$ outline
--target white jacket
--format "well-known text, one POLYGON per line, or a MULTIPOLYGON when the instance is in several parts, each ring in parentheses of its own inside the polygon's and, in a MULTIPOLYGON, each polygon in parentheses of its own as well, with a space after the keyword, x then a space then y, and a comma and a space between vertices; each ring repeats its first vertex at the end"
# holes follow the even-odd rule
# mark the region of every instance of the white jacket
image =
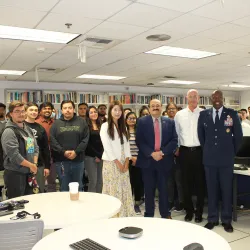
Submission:
MULTIPOLYGON (((101 126, 100 135, 104 149, 103 156, 102 154, 102 159, 108 161, 113 161, 116 159, 120 161, 121 159, 121 144, 117 129, 115 127, 114 136, 114 140, 112 140, 108 134, 108 122, 106 122, 101 126)), ((125 158, 130 157, 131 157, 129 141, 127 140, 125 136, 123 136, 124 140, 124 150, 125 158)))

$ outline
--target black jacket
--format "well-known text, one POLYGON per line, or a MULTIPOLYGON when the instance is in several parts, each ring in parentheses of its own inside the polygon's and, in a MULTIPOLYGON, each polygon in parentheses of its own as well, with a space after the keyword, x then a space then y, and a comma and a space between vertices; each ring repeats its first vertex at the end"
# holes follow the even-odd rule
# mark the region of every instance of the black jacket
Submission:
POLYGON ((50 130, 51 151, 53 160, 54 162, 67 161, 71 161, 71 160, 64 156, 65 151, 70 150, 74 150, 77 155, 73 161, 75 162, 84 161, 85 150, 87 146, 89 138, 89 129, 87 124, 85 120, 75 115, 71 120, 65 120, 63 116, 58 120, 55 120, 50 130))
POLYGON ((25 120, 25 124, 29 127, 30 127, 37 141, 39 148, 38 167, 43 166, 47 169, 50 169, 50 151, 48 143, 48 138, 45 129, 39 124, 35 122, 34 123, 30 123, 26 121, 25 120))

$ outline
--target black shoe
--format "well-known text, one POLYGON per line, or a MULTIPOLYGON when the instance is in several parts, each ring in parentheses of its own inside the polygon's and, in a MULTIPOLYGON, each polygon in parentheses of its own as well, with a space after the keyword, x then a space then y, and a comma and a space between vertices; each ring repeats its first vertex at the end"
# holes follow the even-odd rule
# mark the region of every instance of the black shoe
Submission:
POLYGON ((222 227, 223 226, 225 231, 229 233, 232 233, 234 230, 231 224, 232 223, 222 223, 222 227))
POLYGON ((188 222, 192 221, 193 217, 193 214, 187 213, 185 217, 184 218, 186 222, 188 222))
POLYGON ((201 223, 203 219, 202 216, 203 215, 195 215, 195 222, 197 223, 201 223))
POLYGON ((213 226, 218 226, 219 224, 219 222, 208 222, 204 227, 210 230, 211 230, 215 227, 213 226))

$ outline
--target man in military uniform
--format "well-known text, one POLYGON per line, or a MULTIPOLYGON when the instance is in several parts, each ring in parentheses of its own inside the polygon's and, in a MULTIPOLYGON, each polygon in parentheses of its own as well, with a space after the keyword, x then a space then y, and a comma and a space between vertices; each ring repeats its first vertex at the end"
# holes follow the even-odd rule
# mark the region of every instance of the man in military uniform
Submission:
POLYGON ((205 171, 208 193, 208 222, 204 227, 208 229, 212 229, 219 224, 219 214, 218 207, 219 195, 221 192, 222 200, 222 205, 221 218, 222 224, 226 232, 233 232, 233 228, 231 224, 232 218, 232 184, 233 174, 234 158, 241 144, 243 135, 242 133, 242 129, 239 118, 236 111, 223 107, 223 93, 219 90, 215 90, 212 95, 212 100, 213 108, 202 111, 198 121, 198 135, 203 151, 203 163, 205 167, 205 171))

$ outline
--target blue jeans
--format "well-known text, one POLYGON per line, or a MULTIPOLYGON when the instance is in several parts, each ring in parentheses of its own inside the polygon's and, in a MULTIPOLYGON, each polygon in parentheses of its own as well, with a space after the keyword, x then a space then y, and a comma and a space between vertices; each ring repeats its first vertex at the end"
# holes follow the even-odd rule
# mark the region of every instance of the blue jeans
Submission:
POLYGON ((82 191, 83 189, 83 183, 82 183, 84 168, 84 162, 76 162, 68 161, 64 161, 62 162, 55 162, 57 174, 59 178, 60 186, 60 191, 62 192, 69 191, 69 183, 72 182, 78 182, 79 184, 79 191, 82 191))

